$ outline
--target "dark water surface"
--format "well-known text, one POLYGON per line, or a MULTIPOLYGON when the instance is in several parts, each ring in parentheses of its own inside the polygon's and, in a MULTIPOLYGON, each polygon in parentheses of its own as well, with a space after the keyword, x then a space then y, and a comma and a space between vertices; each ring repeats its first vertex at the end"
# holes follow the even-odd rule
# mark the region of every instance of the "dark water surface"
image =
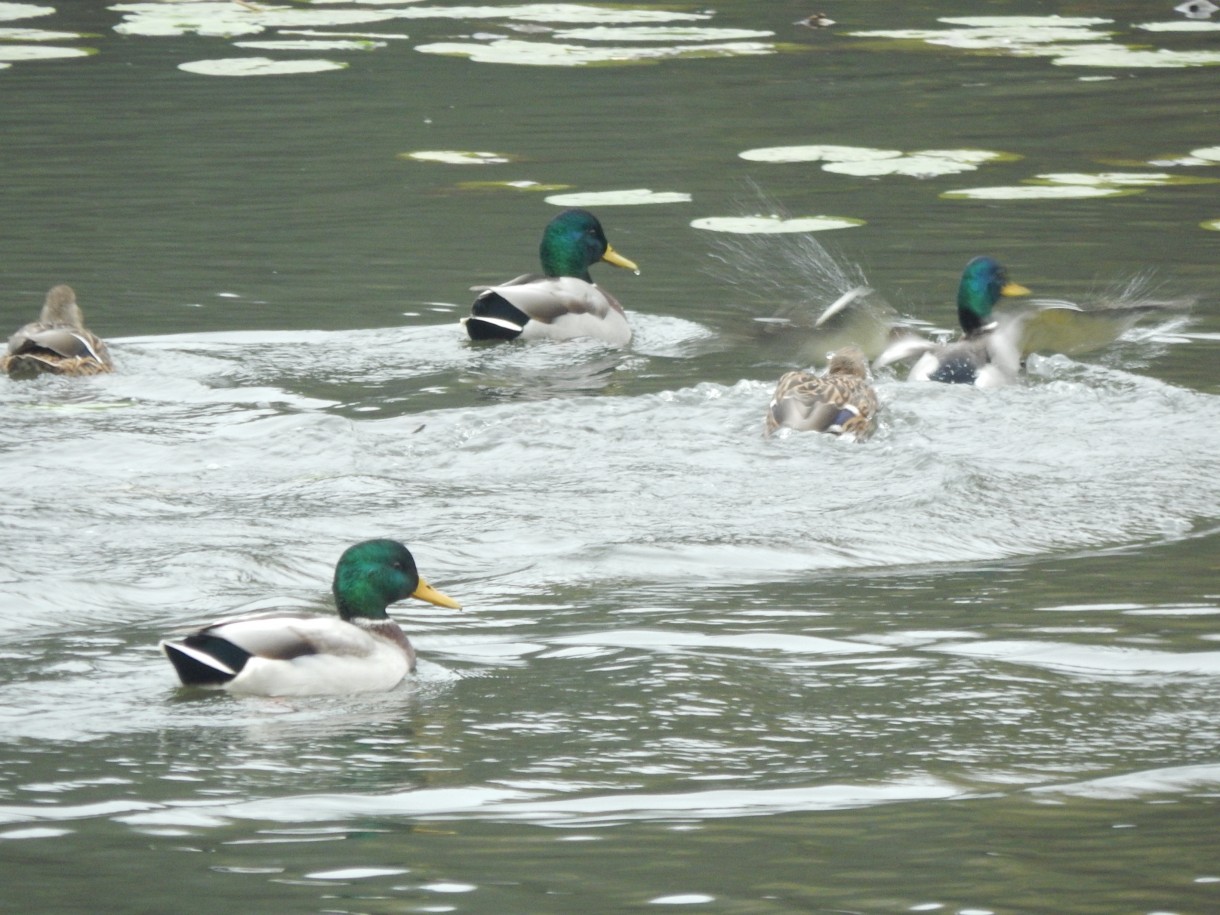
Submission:
POLYGON ((0 384, 0 634, 0 910, 18 912, 623 912, 659 906, 707 912, 1206 913, 1220 910, 1220 383, 1220 233, 1220 163, 1190 154, 1220 146, 1215 67, 1076 64, 1042 50, 1019 56, 1008 37, 972 49, 854 32, 958 28, 943 17, 1105 15, 1106 41, 1140 51, 1216 53, 1220 33, 1137 29, 1173 14, 1146 4, 918 3, 826 3, 830 29, 803 28, 809 4, 728 0, 704 7, 334 3, 284 7, 284 14, 346 14, 349 22, 279 23, 236 35, 271 4, 176 4, 170 29, 155 3, 0 6, 0 271, 0 315, 11 329, 32 318, 51 284, 72 283, 93 328, 113 342, 114 376, 0 384), (725 236, 691 221, 778 211, 862 219, 864 225, 817 236, 906 312, 946 329, 963 263, 989 252, 1035 293, 1078 300, 1147 273, 1165 294, 1198 297, 1189 318, 1147 323, 1099 354, 1031 358, 1028 384, 992 392, 910 384, 882 371, 883 426, 865 447, 805 435, 763 441, 760 418, 777 376, 821 344, 793 334, 761 338, 752 319, 827 305, 809 274, 823 255, 791 236, 725 236), (225 613, 283 605, 325 608, 332 564, 347 544, 378 535, 408 541, 428 579, 463 602, 466 612, 404 607, 421 670, 388 695, 281 701, 184 694, 155 646, 164 633, 225 613), (457 325, 474 285, 532 270, 551 192, 505 186, 526 180, 586 193, 639 189, 690 194, 689 202, 591 206, 641 274, 594 269, 626 305, 637 336, 622 353, 593 343, 475 348, 457 325), (911 151, 985 149, 1012 156, 956 175, 867 177, 739 157, 747 149, 814 144, 911 151), (431 53, 440 44, 519 56, 559 44, 675 53, 702 43, 739 44, 721 55, 576 65, 504 63, 431 53), (1094 199, 954 200, 945 191, 1029 184, 1042 174, 1171 175, 1094 199), (237 77, 180 70, 179 64, 252 56, 347 63, 327 72, 237 77), (400 35, 357 51, 242 48, 235 42, 301 39, 300 31, 400 35), (705 27, 772 33, 760 38, 620 33, 610 42, 567 30, 705 27), (464 166, 401 156, 432 150, 492 151, 510 162, 464 166), (93 48, 90 56, 27 60, 6 47, 93 48), (4 28, 73 32, 29 40, 4 28))

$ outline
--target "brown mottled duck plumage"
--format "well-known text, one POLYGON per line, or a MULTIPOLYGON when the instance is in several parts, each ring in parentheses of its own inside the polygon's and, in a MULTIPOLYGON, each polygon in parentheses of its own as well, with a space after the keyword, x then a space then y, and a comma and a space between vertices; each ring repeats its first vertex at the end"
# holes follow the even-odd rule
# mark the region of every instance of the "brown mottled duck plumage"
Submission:
POLYGON ((54 287, 48 292, 38 320, 27 324, 12 335, 0 366, 11 378, 31 378, 44 373, 79 376, 111 372, 113 367, 106 344, 84 326, 84 317, 71 287, 62 284, 54 287))
POLYGON ((782 427, 805 431, 818 431, 863 441, 873 433, 879 407, 877 397, 870 380, 867 361, 862 351, 856 347, 847 347, 833 354, 826 372, 820 375, 804 371, 792 371, 781 377, 766 413, 766 434, 770 435, 782 427))

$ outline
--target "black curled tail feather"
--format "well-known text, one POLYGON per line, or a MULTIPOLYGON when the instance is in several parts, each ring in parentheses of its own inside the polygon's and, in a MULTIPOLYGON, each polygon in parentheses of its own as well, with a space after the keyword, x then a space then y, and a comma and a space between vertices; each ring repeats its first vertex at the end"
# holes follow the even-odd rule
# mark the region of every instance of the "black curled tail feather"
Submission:
POLYGON ((233 680, 242 670, 252 654, 223 638, 203 633, 196 633, 176 642, 162 642, 162 648, 185 686, 221 687, 233 680))
POLYGON ((488 290, 478 297, 472 305, 471 314, 464 322, 471 340, 510 340, 519 336, 529 319, 527 315, 494 290, 488 290))

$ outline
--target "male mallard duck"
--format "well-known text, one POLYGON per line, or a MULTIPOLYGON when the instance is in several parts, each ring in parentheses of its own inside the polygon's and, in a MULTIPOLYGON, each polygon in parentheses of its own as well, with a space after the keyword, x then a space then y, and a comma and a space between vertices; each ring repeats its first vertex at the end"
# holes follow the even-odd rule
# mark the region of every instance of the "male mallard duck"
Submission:
POLYGON ((544 276, 527 274, 496 286, 474 288, 481 291, 472 306, 472 314, 462 321, 472 340, 553 339, 592 337, 620 347, 626 345, 632 337, 621 303, 591 280, 589 266, 603 261, 638 272, 636 264, 614 251, 608 243, 601 225, 593 214, 583 209, 567 209, 549 222, 544 231, 539 250, 544 276))
POLYGON ((920 336, 919 321, 901 318, 878 297, 859 273, 846 273, 829 256, 815 252, 809 263, 832 279, 830 293, 839 295, 812 326, 817 342, 850 339, 862 344, 876 368, 918 357, 909 378, 973 384, 984 388, 1016 381, 1027 357, 1036 352, 1075 355, 1110 346, 1144 317, 1175 318, 1192 308, 1194 297, 1162 297, 1150 274, 1139 274, 1122 284, 1090 297, 1084 304, 1038 298, 1015 300, 993 311, 1000 297, 1029 294, 1027 289, 1009 281, 1003 267, 990 257, 973 258, 963 273, 958 292, 958 318, 964 335, 947 346, 920 336))
POLYGON ((765 421, 767 436, 781 427, 830 433, 858 441, 866 439, 875 428, 875 417, 879 408, 876 394, 870 383, 867 360, 861 348, 850 346, 838 351, 831 356, 826 373, 819 375, 804 371, 791 371, 781 377, 766 414, 765 421))
POLYGON ((105 343, 84 327, 83 314, 77 303, 74 291, 68 285, 57 285, 48 292, 38 321, 29 323, 12 335, 0 367, 13 378, 30 378, 42 373, 70 375, 91 375, 113 371, 113 366, 105 343))
POLYGON ((1029 295, 1028 288, 1009 281, 1006 269, 992 258, 984 256, 972 259, 964 270, 957 293, 957 313, 963 336, 948 345, 930 345, 911 369, 909 380, 967 384, 983 387, 993 387, 1013 382, 1019 373, 1023 357, 1018 344, 993 316, 993 308, 1001 297, 1029 295))
POLYGON ((411 552, 398 541, 377 538, 348 547, 336 565, 332 588, 339 617, 293 612, 273 612, 221 620, 180 639, 161 641, 161 647, 184 685, 227 690, 236 693, 272 696, 328 694, 390 690, 415 668, 415 653, 405 634, 386 613, 387 604, 410 597, 452 609, 461 609, 456 601, 428 585, 419 575, 411 552))

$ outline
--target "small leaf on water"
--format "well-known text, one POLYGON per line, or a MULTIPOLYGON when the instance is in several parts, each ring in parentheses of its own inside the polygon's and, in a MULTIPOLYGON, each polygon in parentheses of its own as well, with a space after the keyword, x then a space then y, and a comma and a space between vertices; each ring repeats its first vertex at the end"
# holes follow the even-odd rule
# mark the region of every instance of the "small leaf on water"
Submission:
POLYGON ((321 59, 286 61, 278 61, 263 57, 244 57, 194 61, 180 64, 178 68, 184 71, 203 75, 233 77, 240 77, 274 75, 291 75, 322 72, 347 68, 347 64, 321 59))
POLYGON ((505 154, 483 151, 439 150, 417 151, 399 154, 399 158, 459 165, 476 165, 501 164, 513 161, 513 157, 505 154))
POLYGON ((655 192, 649 189, 629 189, 623 190, 592 192, 580 192, 557 195, 546 198, 546 202, 561 206, 585 206, 592 207, 601 206, 658 204, 691 202, 691 195, 683 192, 655 192))
POLYGON ((705 217, 691 221, 691 227, 705 230, 739 234, 763 234, 822 231, 846 228, 864 225, 866 221, 845 217, 820 216, 783 218, 776 216, 760 216, 742 217, 705 217))

